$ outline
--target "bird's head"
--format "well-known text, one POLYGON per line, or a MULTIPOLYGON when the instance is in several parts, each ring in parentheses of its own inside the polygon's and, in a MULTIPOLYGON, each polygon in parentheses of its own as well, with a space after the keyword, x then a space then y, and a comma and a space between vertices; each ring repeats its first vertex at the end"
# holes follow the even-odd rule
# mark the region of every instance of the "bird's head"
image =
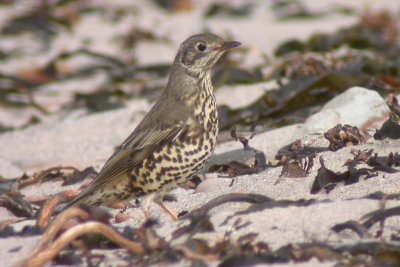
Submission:
POLYGON ((222 55, 228 50, 238 46, 242 43, 235 41, 225 41, 217 35, 211 34, 198 34, 190 37, 183 42, 180 46, 180 48, 174 63, 182 66, 189 74, 199 76, 203 75, 211 69, 222 55))

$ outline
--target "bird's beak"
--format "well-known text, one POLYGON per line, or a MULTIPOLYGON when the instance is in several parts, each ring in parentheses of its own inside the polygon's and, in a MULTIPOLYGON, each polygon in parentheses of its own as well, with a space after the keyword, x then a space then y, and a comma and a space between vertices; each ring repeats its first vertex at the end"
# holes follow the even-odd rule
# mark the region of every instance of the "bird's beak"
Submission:
POLYGON ((238 46, 242 44, 241 43, 237 41, 227 41, 220 44, 222 45, 217 47, 214 49, 222 51, 230 49, 238 46))

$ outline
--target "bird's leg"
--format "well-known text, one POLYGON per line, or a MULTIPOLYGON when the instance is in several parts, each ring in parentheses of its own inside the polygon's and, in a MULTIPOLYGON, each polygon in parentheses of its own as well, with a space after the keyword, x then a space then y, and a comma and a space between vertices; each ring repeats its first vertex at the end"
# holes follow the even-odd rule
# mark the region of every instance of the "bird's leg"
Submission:
POLYGON ((155 194, 151 194, 142 198, 140 202, 140 206, 144 214, 144 217, 146 221, 149 219, 150 219, 150 213, 149 211, 151 202, 153 201, 156 196, 155 194))
POLYGON ((164 205, 162 201, 158 200, 153 201, 160 206, 174 221, 177 221, 178 219, 177 215, 170 209, 169 210, 168 206, 164 205))
POLYGON ((164 195, 164 193, 153 193, 146 196, 141 199, 140 205, 142 210, 144 214, 145 220, 147 220, 151 217, 149 211, 151 202, 153 202, 160 206, 174 221, 177 221, 178 219, 177 215, 172 211, 165 205, 163 204, 162 199, 164 195))
POLYGON ((166 195, 165 192, 159 192, 157 193, 156 193, 153 199, 154 203, 155 203, 161 207, 174 221, 177 221, 178 219, 177 215, 169 208, 167 207, 169 206, 164 205, 163 200, 164 197, 167 196, 171 197, 171 195, 166 195))

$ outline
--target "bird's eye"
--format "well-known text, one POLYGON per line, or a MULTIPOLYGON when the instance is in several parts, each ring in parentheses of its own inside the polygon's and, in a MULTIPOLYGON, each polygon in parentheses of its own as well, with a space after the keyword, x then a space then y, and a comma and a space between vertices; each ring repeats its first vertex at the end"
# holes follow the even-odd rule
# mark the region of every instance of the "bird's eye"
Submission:
POLYGON ((196 46, 197 50, 203 52, 205 51, 207 47, 206 44, 202 43, 198 43, 196 46))

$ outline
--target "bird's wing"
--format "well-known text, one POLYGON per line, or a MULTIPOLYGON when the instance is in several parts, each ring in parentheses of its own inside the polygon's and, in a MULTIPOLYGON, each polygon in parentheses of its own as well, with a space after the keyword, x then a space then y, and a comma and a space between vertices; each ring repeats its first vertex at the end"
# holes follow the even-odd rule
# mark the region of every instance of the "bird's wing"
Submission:
POLYGON ((103 167, 97 178, 67 206, 71 206, 78 203, 86 197, 97 190, 102 187, 107 183, 127 173, 131 170, 139 163, 151 155, 154 151, 177 138, 187 124, 190 119, 190 113, 186 105, 172 101, 158 101, 137 127, 125 141, 115 151, 103 167), (159 118, 163 118, 160 122, 159 118))

